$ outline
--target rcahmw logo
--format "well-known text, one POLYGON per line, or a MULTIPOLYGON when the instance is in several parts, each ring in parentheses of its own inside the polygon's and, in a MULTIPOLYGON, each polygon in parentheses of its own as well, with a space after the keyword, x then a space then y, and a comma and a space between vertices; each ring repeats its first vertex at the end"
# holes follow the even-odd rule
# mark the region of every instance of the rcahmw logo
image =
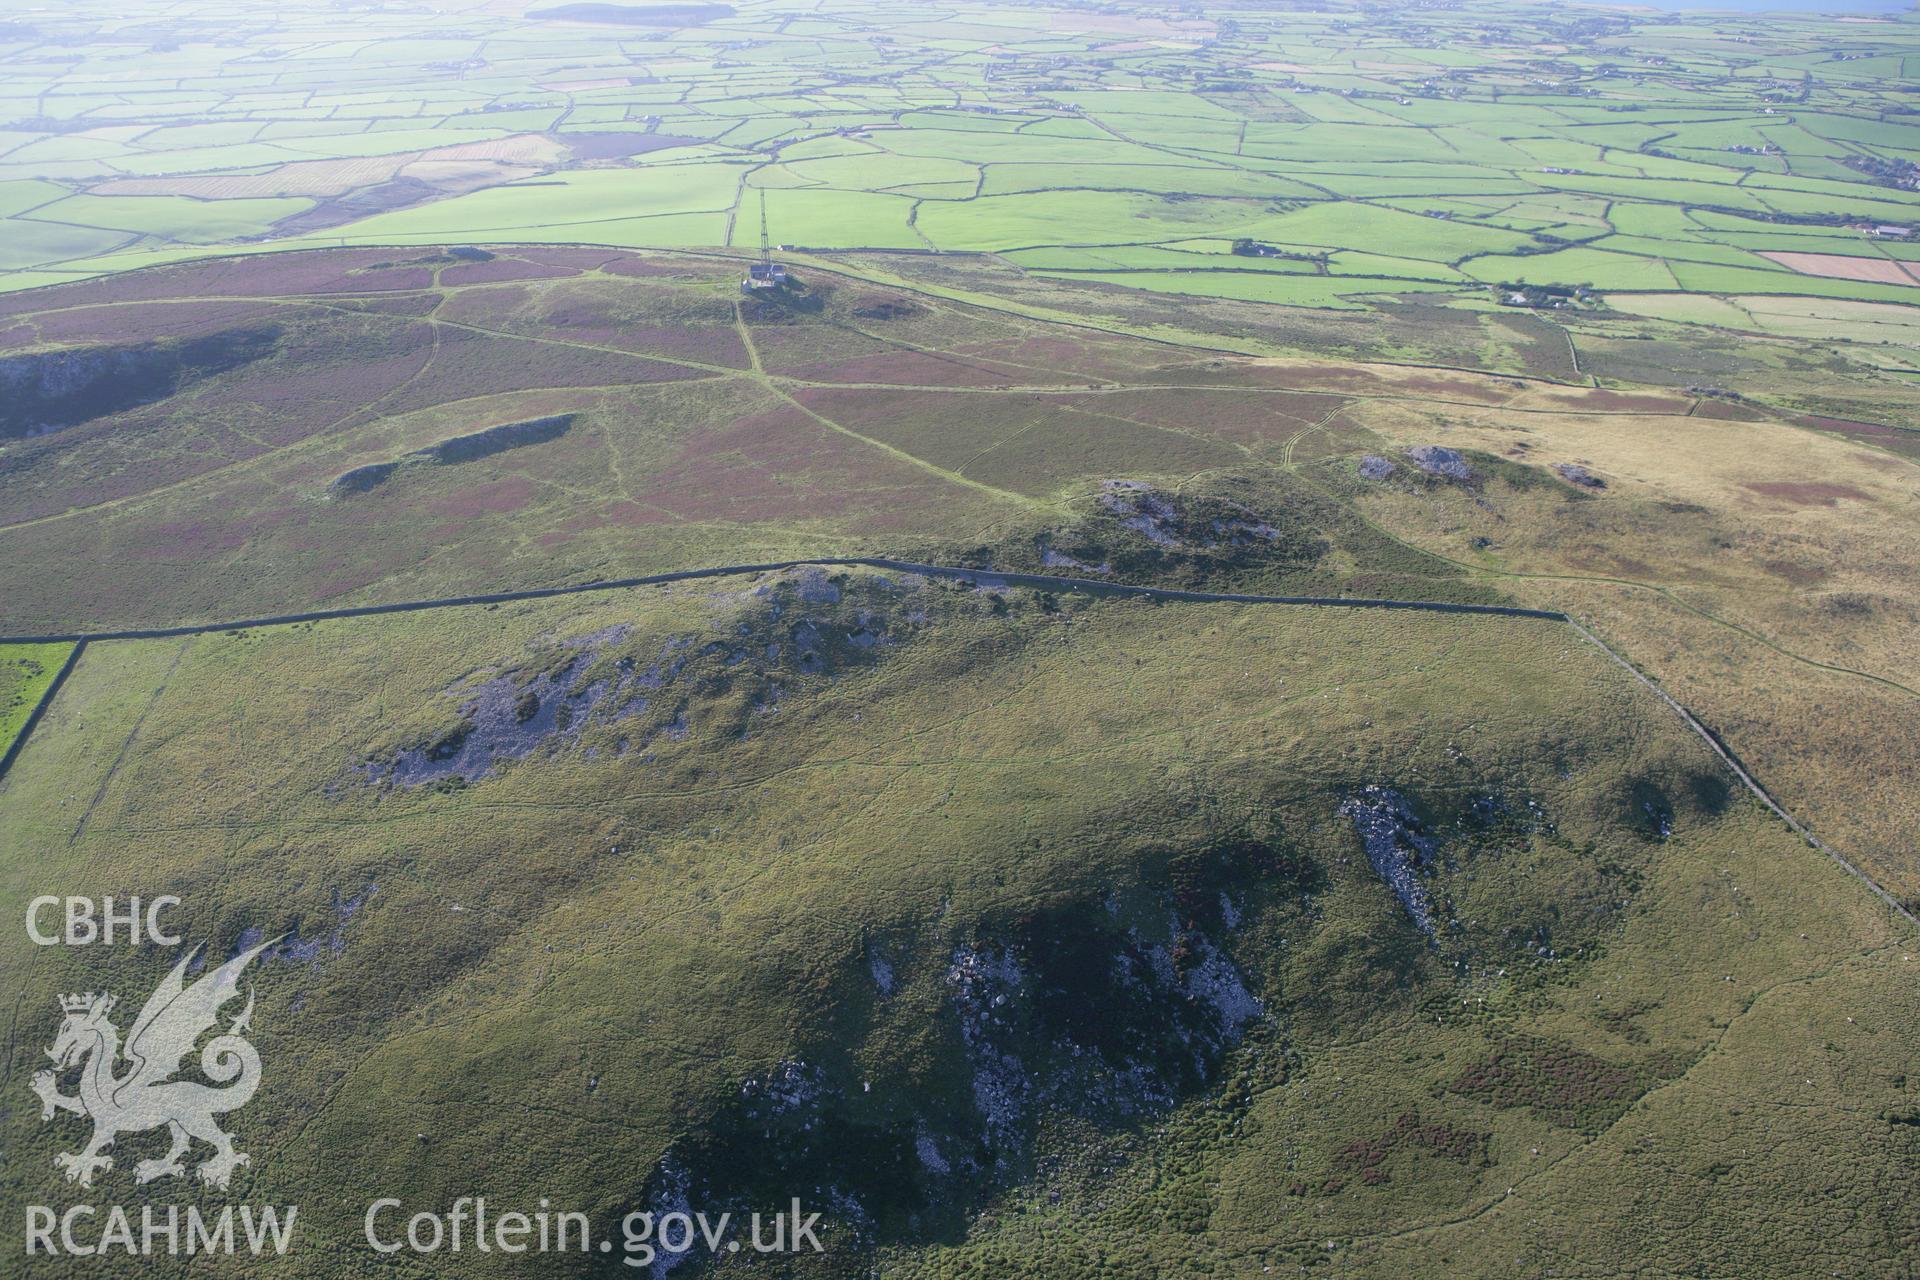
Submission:
MULTIPOLYGON (((142 1006, 122 1044, 112 992, 60 996, 63 1022, 47 1054, 55 1065, 32 1079, 45 1123, 66 1112, 92 1121, 93 1133, 81 1150, 56 1154, 53 1162, 69 1182, 91 1188, 97 1175, 114 1169, 114 1157, 106 1153, 121 1136, 164 1128, 170 1141, 165 1153, 134 1164, 134 1180, 140 1184, 184 1176, 196 1141, 213 1149, 193 1170, 201 1184, 222 1191, 248 1159, 216 1119, 247 1104, 261 1081, 260 1055, 246 1038, 254 1008, 253 994, 222 1031, 218 1026, 223 1008, 238 998, 240 975, 276 938, 247 950, 189 986, 185 978, 200 949, 183 956, 142 1006), (211 1083, 175 1078, 208 1031, 216 1032, 198 1052, 199 1072, 211 1083), (62 1079, 73 1079, 75 1093, 62 1092, 62 1079)), ((26 1212, 27 1252, 87 1256, 121 1252, 131 1256, 287 1251, 298 1207, 223 1206, 218 1211, 177 1205, 107 1206, 80 1204, 63 1209, 29 1205, 26 1212)))
POLYGON ((199 1068, 218 1087, 173 1078, 203 1034, 216 1026, 220 1009, 238 996, 239 975, 276 938, 240 954, 189 987, 183 978, 200 948, 182 957, 142 1007, 123 1046, 111 1014, 118 1000, 112 993, 61 996, 64 1021, 48 1054, 57 1069, 37 1072, 31 1086, 41 1099, 43 1123, 66 1111, 92 1120, 95 1130, 82 1151, 57 1154, 54 1161, 69 1181, 89 1188, 97 1172, 111 1170, 115 1159, 105 1153, 121 1134, 165 1127, 171 1140, 164 1157, 139 1161, 134 1171, 139 1184, 186 1173, 183 1161, 195 1139, 215 1149, 196 1169, 199 1180, 216 1189, 225 1189, 236 1167, 250 1163, 214 1117, 239 1109, 253 1096, 261 1076, 260 1056, 244 1036, 251 1023, 253 996, 225 1030, 207 1043, 200 1055, 199 1068), (79 1066, 77 1092, 70 1096, 59 1092, 60 1076, 79 1066))
POLYGON ((47 1206, 30 1206, 27 1211, 27 1253, 80 1256, 106 1255, 118 1252, 131 1256, 230 1254, 243 1250, 257 1257, 268 1252, 285 1254, 298 1209, 289 1205, 283 1214, 274 1207, 223 1206, 216 1212, 204 1212, 197 1206, 141 1205, 138 1227, 127 1207, 115 1205, 101 1211, 90 1205, 75 1205, 60 1213, 47 1206))

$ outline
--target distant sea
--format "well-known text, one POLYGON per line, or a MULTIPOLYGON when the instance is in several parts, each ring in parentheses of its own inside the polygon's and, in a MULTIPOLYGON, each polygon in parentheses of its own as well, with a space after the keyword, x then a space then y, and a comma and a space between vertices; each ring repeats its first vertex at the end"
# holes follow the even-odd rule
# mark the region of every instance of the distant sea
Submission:
POLYGON ((1697 11, 1734 11, 1748 13, 1796 13, 1850 15, 1887 15, 1914 11, 1916 0, 1583 0, 1583 2, 1608 7, 1640 7, 1672 12, 1697 11))

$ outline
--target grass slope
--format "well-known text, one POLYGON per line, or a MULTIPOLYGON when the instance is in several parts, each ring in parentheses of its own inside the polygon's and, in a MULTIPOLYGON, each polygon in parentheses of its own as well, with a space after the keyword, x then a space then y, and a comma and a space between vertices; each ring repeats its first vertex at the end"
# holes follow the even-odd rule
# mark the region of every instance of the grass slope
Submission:
POLYGON ((64 644, 0 645, 0 755, 7 752, 66 661, 72 646, 64 644))
MULTIPOLYGON (((808 572, 663 590, 92 647, 0 794, 0 910, 44 892, 178 892, 180 930, 223 954, 246 938, 290 935, 256 972, 266 1085, 233 1126, 252 1157, 235 1194, 300 1205, 299 1274, 355 1275, 373 1263, 358 1239, 368 1189, 441 1208, 483 1169, 490 1197, 580 1206, 604 1229, 621 1211, 668 1202, 683 1178, 697 1204, 831 1204, 827 1274, 879 1260, 897 1274, 1150 1275, 1324 1264, 1333 1273, 1616 1271, 1651 1255, 1682 1271, 1737 1256, 1743 1274, 1792 1276, 1834 1256, 1892 1275, 1920 1214, 1911 1181, 1881 1175, 1914 1158, 1910 942, 1858 887, 1736 792, 1703 745, 1570 629, 1544 621, 1054 599, 873 574, 808 572), (1391 790, 1403 850, 1434 842, 1413 884, 1436 926, 1429 940, 1374 869, 1351 814, 1391 790), (1645 1226, 1617 1229, 1622 1194, 1646 1206, 1645 1226)), ((3 936, 7 1089, 22 1093, 67 989, 146 990, 169 956, 46 950, 3 936)), ((11 1108, 2 1197, 12 1206, 64 1195, 49 1161, 77 1132, 11 1108)), ((599 1256, 517 1260, 465 1258, 462 1275, 619 1273, 599 1256)), ((144 1148, 126 1139, 111 1195, 138 1203, 125 1169, 144 1148)), ((203 1258, 193 1274, 244 1273, 203 1258)))
POLYGON ((866 554, 1212 589, 1524 603, 1575 612, 1706 719, 1792 809, 1904 899, 1919 894, 1908 805, 1919 680, 1908 441, 1894 421, 1912 395, 1823 347, 1781 347, 1730 335, 1698 346, 1632 317, 1559 328, 1530 317, 1410 307, 1394 320, 1207 303, 1169 313, 1136 290, 1095 292, 987 267, 805 269, 806 293, 742 303, 730 262, 524 245, 476 262, 434 252, 337 251, 176 268, 14 298, 3 360, 91 362, 118 389, 150 383, 173 393, 146 403, 90 397, 73 425, 7 442, 0 456, 0 614, 10 635, 197 622, 811 556, 866 554), (450 466, 393 466, 456 439, 567 414, 567 432, 450 466), (1470 360, 1490 369, 1557 370, 1563 381, 1330 358, 1349 353, 1470 360), (1425 475, 1405 451, 1433 444, 1476 454, 1463 484, 1425 475), (205 356, 143 383, 119 365, 190 348, 205 356), (1230 358, 1212 345, 1238 337, 1291 353, 1284 359, 1230 358), (1391 484, 1357 479, 1370 455, 1398 467, 1391 484), (1569 483, 1560 465, 1585 466, 1605 489, 1569 483), (1576 386, 1573 357, 1610 385, 1576 386))

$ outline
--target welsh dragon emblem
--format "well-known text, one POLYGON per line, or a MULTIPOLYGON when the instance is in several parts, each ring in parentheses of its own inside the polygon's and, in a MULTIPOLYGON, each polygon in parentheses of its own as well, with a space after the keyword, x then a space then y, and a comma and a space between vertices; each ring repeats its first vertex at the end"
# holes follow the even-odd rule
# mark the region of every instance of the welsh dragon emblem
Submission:
POLYGON ((142 1007, 123 1046, 111 1015, 117 998, 109 993, 60 996, 65 1019, 48 1053, 57 1069, 37 1072, 31 1085, 42 1101, 43 1123, 64 1110, 93 1120, 92 1138, 80 1152, 56 1154, 55 1163, 71 1182, 90 1187, 95 1173, 113 1168, 113 1158, 105 1153, 121 1134, 166 1127, 172 1143, 163 1157, 139 1161, 134 1172, 139 1184, 187 1172, 183 1160, 194 1139, 212 1146, 215 1152, 196 1168, 201 1181, 216 1189, 225 1189, 235 1169, 250 1162, 214 1118, 246 1105, 258 1086, 262 1069, 257 1051, 245 1038, 255 1003, 250 992, 244 1009, 200 1051, 200 1071, 217 1086, 173 1078, 204 1033, 216 1027, 220 1009, 239 995, 239 976, 248 964, 279 939, 270 940, 242 953, 188 986, 184 976, 201 948, 183 956, 142 1007), (80 1068, 77 1095, 59 1093, 59 1078, 77 1064, 80 1068))

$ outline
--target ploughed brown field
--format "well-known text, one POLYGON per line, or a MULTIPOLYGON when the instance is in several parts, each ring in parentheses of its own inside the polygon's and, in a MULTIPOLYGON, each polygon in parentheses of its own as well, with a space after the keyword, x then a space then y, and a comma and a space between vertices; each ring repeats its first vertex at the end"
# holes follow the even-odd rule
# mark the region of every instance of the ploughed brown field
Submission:
POLYGON ((1899 285, 1920 285, 1920 273, 1916 273, 1915 264, 1887 259, 1843 255, 1780 251, 1766 252, 1761 255, 1804 274, 1868 282, 1899 285))

